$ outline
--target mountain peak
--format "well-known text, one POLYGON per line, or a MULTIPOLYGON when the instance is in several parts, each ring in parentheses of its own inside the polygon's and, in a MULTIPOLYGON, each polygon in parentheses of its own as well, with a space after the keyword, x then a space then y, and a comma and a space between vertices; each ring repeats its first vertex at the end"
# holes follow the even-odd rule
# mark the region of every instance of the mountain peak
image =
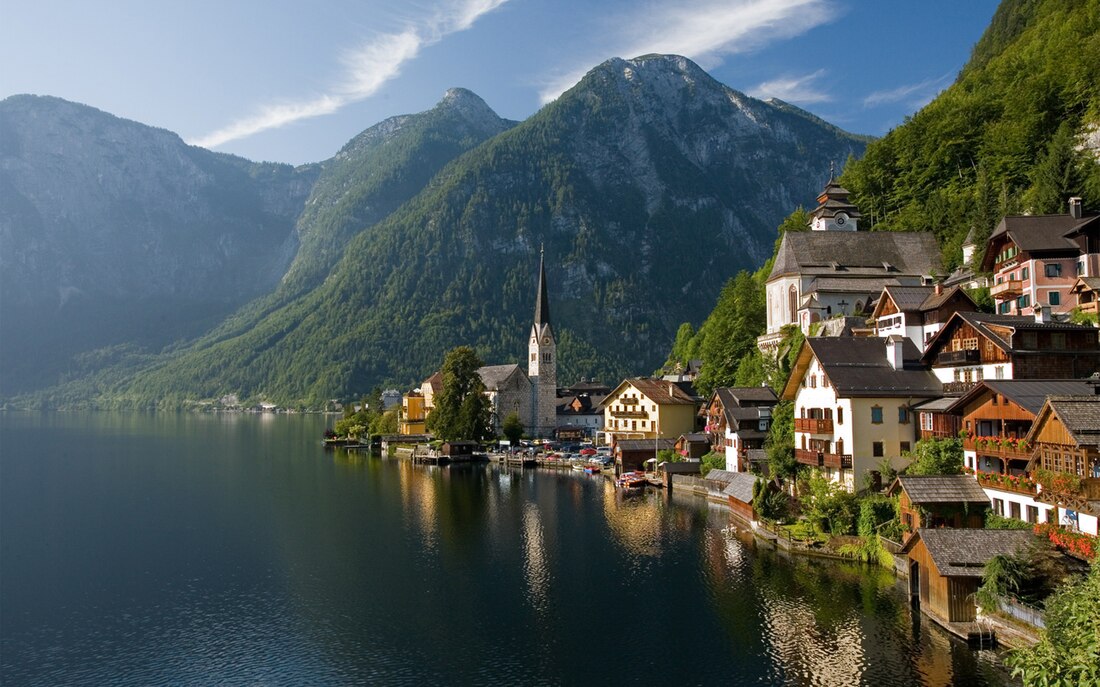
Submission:
POLYGON ((435 108, 441 110, 450 110, 459 114, 469 121, 474 122, 482 122, 486 121, 499 122, 500 118, 480 97, 468 89, 456 87, 448 89, 435 108))

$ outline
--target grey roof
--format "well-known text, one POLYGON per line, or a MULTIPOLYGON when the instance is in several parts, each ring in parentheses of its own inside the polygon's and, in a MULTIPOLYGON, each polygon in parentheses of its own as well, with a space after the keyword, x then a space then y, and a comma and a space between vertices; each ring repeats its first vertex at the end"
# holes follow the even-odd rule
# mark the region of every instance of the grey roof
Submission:
POLYGON ((894 396, 915 397, 938 397, 942 395, 942 384, 931 371, 915 363, 920 357, 920 353, 908 338, 902 341, 904 363, 901 369, 893 370, 886 358, 886 343, 880 337, 811 337, 804 341, 821 365, 838 395, 845 397, 861 396, 866 397, 894 396))
POLYGON ((867 277, 835 277, 821 276, 813 278, 806 287, 804 296, 820 292, 831 292, 867 294, 867 298, 873 298, 886 287, 899 284, 898 280, 893 277, 871 275, 867 277))
MULTIPOLYGON (((899 475, 896 482, 906 493, 913 504, 941 503, 976 503, 989 506, 989 498, 974 478, 967 475, 947 475, 919 476, 899 475)), ((892 485, 890 492, 895 491, 892 485)))
POLYGON ((987 389, 1002 395, 1033 415, 1037 416, 1048 396, 1063 396, 1092 395, 1094 386, 1087 380, 1080 379, 1072 380, 1060 379, 1052 380, 1011 379, 1013 380, 982 380, 952 404, 951 410, 961 410, 964 406, 985 393, 987 389))
POLYGON ((1055 396, 1048 398, 1052 409, 1072 436, 1079 446, 1089 446, 1100 449, 1100 396, 1094 395, 1086 396, 1055 396))
POLYGON ((710 439, 709 435, 705 433, 690 433, 681 435, 679 438, 683 438, 690 442, 698 442, 709 443, 710 439))
MULTIPOLYGON (((1009 328, 1013 331, 1037 331, 1041 330, 1063 332, 1095 331, 1094 327, 1061 322, 1052 322, 1044 323, 1036 322, 1034 316, 1018 315, 1009 315, 963 311, 957 311, 926 345, 924 359, 931 360, 938 351, 938 342, 950 339, 951 333, 957 325, 956 318, 969 324, 982 335, 1006 352, 1013 352, 1011 337, 1006 341, 1002 333, 990 328, 995 327, 1009 328)), ((1086 351, 1057 351, 1061 354, 1082 353, 1086 351)))
POLYGON ((928 412, 944 412, 959 399, 956 397, 942 397, 915 404, 913 406, 913 410, 928 412))
POLYGON ((478 369, 478 373, 486 389, 491 391, 499 389, 501 384, 505 381, 518 370, 522 373, 522 371, 517 364, 506 364, 504 365, 484 366, 478 369))
POLYGON ((544 254, 540 250, 539 280, 535 310, 535 316, 534 323, 537 325, 550 325, 549 301, 547 293, 546 278, 544 266, 544 254))
POLYGON ((744 503, 752 503, 753 497, 753 486, 758 479, 754 474, 738 472, 733 474, 732 478, 723 490, 724 494, 744 503))
POLYGON ((829 232, 785 232, 768 281, 787 274, 833 276, 919 276, 940 271, 940 252, 933 234, 928 232, 829 232))
POLYGON ((750 461, 767 461, 768 458, 766 449, 748 449, 745 453, 748 460, 750 461))
POLYGON ((723 414, 727 423, 732 430, 740 431, 741 421, 757 422, 761 416, 761 408, 767 409, 770 416, 770 409, 778 402, 778 398, 772 389, 768 387, 721 387, 714 391, 722 405, 723 414), (744 403, 751 403, 756 405, 741 405, 744 403))
POLYGON ((949 529, 930 529, 922 528, 917 531, 917 536, 910 539, 902 550, 909 552, 918 539, 923 541, 940 575, 955 577, 981 577, 986 563, 996 555, 1013 555, 1040 540, 1029 530, 949 529))
POLYGON ((739 473, 734 472, 721 469, 711 469, 705 477, 706 480, 720 482, 727 484, 733 481, 739 473))
POLYGON ((982 269, 991 269, 995 256, 992 252, 999 243, 998 239, 1007 238, 1021 250, 1030 253, 1057 253, 1074 254, 1080 252, 1080 246, 1066 235, 1080 231, 1088 225, 1097 220, 1097 215, 1076 219, 1068 214, 1057 215, 1005 216, 991 234, 987 248, 982 260, 982 269))
POLYGON ((672 450, 675 448, 675 439, 662 438, 660 439, 626 439, 617 441, 616 446, 620 451, 629 452, 649 450, 651 451, 672 450))

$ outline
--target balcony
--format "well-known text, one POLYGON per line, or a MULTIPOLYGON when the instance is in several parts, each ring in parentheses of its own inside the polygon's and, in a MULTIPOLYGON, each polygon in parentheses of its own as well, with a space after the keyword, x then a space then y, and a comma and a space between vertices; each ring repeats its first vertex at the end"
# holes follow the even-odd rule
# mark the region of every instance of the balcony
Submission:
POLYGON ((805 449, 795 449, 795 455, 797 463, 819 467, 827 467, 845 469, 852 469, 852 455, 848 454, 834 454, 821 452, 805 449))
POLYGON ((795 430, 797 431, 815 434, 833 434, 833 419, 805 418, 795 418, 795 430))
POLYGON ((954 381, 943 383, 942 388, 944 395, 957 394, 961 394, 970 390, 977 382, 973 381, 954 381))
POLYGON ((1004 491, 1034 496, 1038 493, 1037 482, 1024 475, 1007 475, 995 473, 988 473, 979 471, 976 475, 978 483, 983 487, 1004 491))
POLYGON ((1006 280, 1000 283, 990 286, 990 295, 995 300, 1003 300, 1020 296, 1023 292, 1023 282, 1020 280, 1006 280))
POLYGON ((648 413, 641 410, 625 410, 610 410, 611 417, 620 418, 648 419, 648 413))
POLYGON ((1026 460, 1031 457, 1033 450, 1026 442, 1005 439, 995 436, 988 437, 968 437, 963 439, 963 446, 965 450, 973 450, 979 455, 989 455, 1009 459, 1017 459, 1026 460))
POLYGON ((975 364, 982 362, 979 349, 962 349, 964 350, 944 351, 936 355, 935 366, 949 366, 975 364))

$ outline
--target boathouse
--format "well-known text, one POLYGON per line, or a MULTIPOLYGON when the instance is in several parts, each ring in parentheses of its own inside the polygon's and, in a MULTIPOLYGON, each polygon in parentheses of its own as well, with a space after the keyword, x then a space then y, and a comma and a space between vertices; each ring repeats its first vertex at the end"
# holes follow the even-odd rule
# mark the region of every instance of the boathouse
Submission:
POLYGON ((905 534, 903 544, 920 528, 982 528, 990 503, 984 491, 973 478, 967 475, 938 475, 918 476, 900 475, 889 488, 889 494, 899 498, 898 509, 905 534))

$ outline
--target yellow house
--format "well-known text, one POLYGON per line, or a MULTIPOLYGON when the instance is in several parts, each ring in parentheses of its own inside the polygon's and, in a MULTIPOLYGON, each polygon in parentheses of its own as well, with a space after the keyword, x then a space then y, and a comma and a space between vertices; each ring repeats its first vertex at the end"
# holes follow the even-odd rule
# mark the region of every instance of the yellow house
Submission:
POLYGON ((605 442, 612 445, 623 439, 675 438, 694 431, 699 400, 694 393, 684 390, 683 384, 648 378, 625 379, 599 404, 604 414, 603 433, 605 442))
POLYGON ((402 396, 402 406, 399 424, 399 435, 414 435, 427 433, 425 423, 427 414, 424 394, 419 391, 412 391, 402 396))

